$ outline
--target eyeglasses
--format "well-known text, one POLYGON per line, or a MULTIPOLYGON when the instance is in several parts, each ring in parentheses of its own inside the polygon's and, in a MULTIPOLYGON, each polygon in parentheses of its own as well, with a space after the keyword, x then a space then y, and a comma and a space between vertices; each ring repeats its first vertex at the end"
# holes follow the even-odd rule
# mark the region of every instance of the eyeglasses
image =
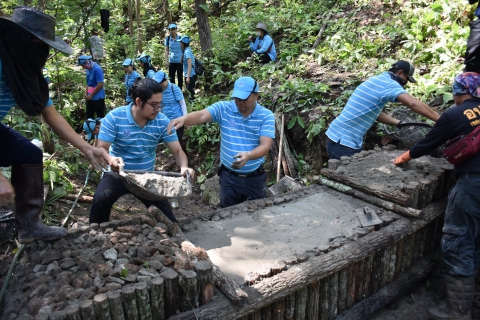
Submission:
POLYGON ((145 102, 145 103, 152 107, 153 111, 157 111, 161 108, 162 104, 160 103, 159 105, 155 106, 152 105, 146 101, 145 102))

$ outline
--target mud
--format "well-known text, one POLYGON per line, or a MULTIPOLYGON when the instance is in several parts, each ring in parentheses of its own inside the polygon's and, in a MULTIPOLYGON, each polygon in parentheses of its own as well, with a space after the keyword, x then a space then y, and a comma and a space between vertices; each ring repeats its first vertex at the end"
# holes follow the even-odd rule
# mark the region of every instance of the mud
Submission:
POLYGON ((125 178, 130 182, 144 189, 143 192, 147 193, 153 196, 166 199, 171 198, 176 198, 190 196, 192 193, 192 188, 191 186, 184 177, 170 177, 152 173, 144 173, 140 174, 134 173, 126 173, 125 178))
POLYGON ((319 192, 289 202, 260 209, 249 215, 243 211, 223 219, 217 218, 223 215, 221 211, 213 216, 212 221, 198 221, 189 226, 185 236, 196 245, 206 249, 212 262, 239 284, 244 284, 248 282, 251 275, 265 270, 274 270, 275 266, 282 265, 286 267, 306 260, 312 255, 319 255, 322 251, 338 247, 350 240, 355 240, 362 229, 354 209, 369 207, 379 213, 384 211, 362 201, 326 188, 318 188, 319 192))

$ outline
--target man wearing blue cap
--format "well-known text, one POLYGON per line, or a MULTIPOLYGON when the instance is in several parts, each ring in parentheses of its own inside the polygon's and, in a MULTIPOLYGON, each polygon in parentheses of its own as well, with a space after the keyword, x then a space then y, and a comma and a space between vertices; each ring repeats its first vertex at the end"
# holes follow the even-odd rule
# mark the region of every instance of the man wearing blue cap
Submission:
POLYGON ((263 166, 264 158, 269 151, 275 135, 275 123, 273 113, 257 103, 259 88, 258 84, 252 77, 242 77, 235 81, 232 96, 233 100, 217 102, 203 110, 194 112, 180 118, 172 120, 168 126, 168 132, 186 125, 191 126, 205 123, 216 122, 220 124, 221 144, 220 154, 221 166, 219 170, 220 192, 220 207, 229 207, 248 200, 266 198, 266 177, 263 166))
POLYGON ((103 118, 105 115, 105 101, 104 78, 104 73, 102 68, 97 63, 92 61, 92 56, 87 56, 83 55, 78 58, 78 63, 82 68, 86 70, 86 91, 84 97, 86 101, 86 118, 94 118, 95 114, 100 118, 103 118))
POLYGON ((165 39, 164 44, 166 47, 165 56, 165 60, 167 61, 169 69, 169 76, 171 83, 175 83, 175 74, 177 75, 178 85, 182 90, 183 86, 183 75, 182 54, 182 50, 178 41, 182 37, 177 34, 177 25, 172 23, 168 26, 169 34, 165 39))
MULTIPOLYGON (((118 159, 109 156, 107 152, 91 146, 80 137, 57 111, 49 97, 48 85, 43 74, 43 68, 49 55, 50 47, 69 55, 74 52, 67 43, 55 35, 55 18, 30 7, 20 6, 14 9, 11 19, 0 18, 0 121, 4 118, 13 106, 19 106, 29 117, 41 114, 45 121, 60 136, 84 153, 95 168, 101 170, 118 159)), ((0 167, 11 167, 11 182, 0 173, 0 207, 13 208, 20 243, 28 243, 36 239, 47 241, 59 239, 67 234, 67 229, 58 227, 50 227, 43 224, 41 217, 44 201, 43 178, 43 156, 42 151, 14 129, 0 122, 0 167)))

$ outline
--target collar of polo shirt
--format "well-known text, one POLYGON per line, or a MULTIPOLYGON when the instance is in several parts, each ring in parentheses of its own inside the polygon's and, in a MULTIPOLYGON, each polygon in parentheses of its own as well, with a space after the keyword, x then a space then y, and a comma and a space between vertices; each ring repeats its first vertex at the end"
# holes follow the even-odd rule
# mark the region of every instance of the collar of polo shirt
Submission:
MULTIPOLYGON (((259 110, 258 105, 259 107, 258 101, 255 102, 255 107, 251 114, 247 116, 244 120, 249 119, 251 117, 257 117, 259 110)), ((234 112, 240 114, 234 100, 231 100, 233 104, 234 108, 234 112)))

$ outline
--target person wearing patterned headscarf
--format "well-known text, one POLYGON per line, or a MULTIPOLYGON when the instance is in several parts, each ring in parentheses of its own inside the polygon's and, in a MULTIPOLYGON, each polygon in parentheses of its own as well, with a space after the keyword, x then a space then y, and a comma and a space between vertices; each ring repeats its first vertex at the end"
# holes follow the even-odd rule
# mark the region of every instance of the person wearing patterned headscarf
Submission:
MULTIPOLYGON (((442 253, 444 261, 448 267, 448 273, 445 278, 447 289, 446 303, 428 310, 430 319, 471 319, 470 312, 475 291, 475 273, 480 267, 480 152, 460 163, 454 165, 457 176, 457 183, 450 191, 444 220, 442 244, 442 253)), ((480 123, 479 97, 480 75, 472 72, 459 74, 454 80, 453 89, 454 100, 457 106, 444 112, 430 132, 412 148, 395 159, 392 163, 399 165, 428 154, 435 149, 453 138, 471 133, 480 123)))

